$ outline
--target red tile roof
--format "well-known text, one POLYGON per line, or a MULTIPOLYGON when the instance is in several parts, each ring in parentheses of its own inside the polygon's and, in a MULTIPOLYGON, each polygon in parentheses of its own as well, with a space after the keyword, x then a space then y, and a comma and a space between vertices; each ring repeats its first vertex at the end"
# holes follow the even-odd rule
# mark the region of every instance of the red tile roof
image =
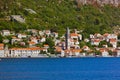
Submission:
POLYGON ((79 36, 79 34, 73 33, 71 33, 70 36, 79 36))
POLYGON ((30 48, 12 48, 9 50, 42 50, 42 48, 38 47, 34 47, 30 48))
POLYGON ((113 38, 114 39, 110 39, 110 42, 117 42, 117 40, 113 38))

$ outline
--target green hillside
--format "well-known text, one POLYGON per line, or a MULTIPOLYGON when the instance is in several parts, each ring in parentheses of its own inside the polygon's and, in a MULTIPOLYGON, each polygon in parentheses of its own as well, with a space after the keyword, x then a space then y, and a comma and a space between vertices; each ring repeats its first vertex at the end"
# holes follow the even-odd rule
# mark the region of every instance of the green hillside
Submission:
POLYGON ((94 6, 90 5, 85 5, 78 8, 77 5, 77 3, 73 0, 0 0, 0 30, 3 29, 8 29, 18 31, 23 30, 29 28, 33 28, 42 30, 45 29, 51 29, 55 31, 61 32, 61 33, 65 31, 65 27, 75 28, 84 30, 84 33, 90 33, 101 32, 99 33, 110 32, 113 28, 113 26, 120 25, 120 15, 119 17, 120 12, 120 8, 113 7, 109 5, 107 5, 103 7, 94 6), (11 16, 9 15, 21 15, 25 17, 26 21, 26 23, 22 23, 3 20, 1 20, 7 16, 11 16), (34 10, 37 14, 32 14, 28 11, 24 10, 26 9, 30 9, 34 10))

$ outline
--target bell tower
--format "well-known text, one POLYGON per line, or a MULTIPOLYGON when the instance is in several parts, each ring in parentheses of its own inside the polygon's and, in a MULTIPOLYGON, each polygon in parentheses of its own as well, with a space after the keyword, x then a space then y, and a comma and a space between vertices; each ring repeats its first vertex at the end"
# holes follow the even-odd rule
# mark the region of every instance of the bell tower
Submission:
POLYGON ((67 51, 68 50, 70 50, 70 31, 68 27, 66 29, 65 42, 67 51))

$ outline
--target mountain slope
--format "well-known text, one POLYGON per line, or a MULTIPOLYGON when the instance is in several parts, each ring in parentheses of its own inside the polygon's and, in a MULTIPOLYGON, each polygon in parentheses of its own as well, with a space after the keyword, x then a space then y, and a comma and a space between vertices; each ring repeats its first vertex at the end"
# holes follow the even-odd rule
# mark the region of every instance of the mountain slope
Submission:
POLYGON ((61 32, 61 33, 65 31, 65 27, 76 28, 80 29, 84 29, 84 33, 93 33, 98 32, 102 33, 111 31, 113 26, 120 25, 120 21, 119 17, 120 12, 120 8, 114 7, 110 5, 106 5, 103 7, 94 6, 90 5, 85 5, 78 7, 76 1, 72 0, 0 0, 0 1, 2 4, 0 10, 1 10, 0 15, 1 19, 11 15, 21 15, 26 18, 26 23, 22 23, 9 21, 3 20, 0 21, 0 29, 8 29, 17 31, 22 30, 29 28, 44 29, 52 29, 52 30, 61 32), (35 11, 36 13, 37 14, 32 14, 24 9, 31 9, 35 11))

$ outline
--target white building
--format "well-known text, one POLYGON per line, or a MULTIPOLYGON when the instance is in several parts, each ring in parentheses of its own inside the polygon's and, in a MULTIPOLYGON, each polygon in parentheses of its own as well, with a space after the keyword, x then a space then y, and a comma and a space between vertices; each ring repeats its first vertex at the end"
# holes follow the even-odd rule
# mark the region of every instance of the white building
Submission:
POLYGON ((10 35, 10 31, 8 30, 2 30, 1 33, 1 35, 5 36, 9 36, 10 35))
POLYGON ((39 31, 39 35, 42 36, 44 35, 44 32, 43 31, 39 31))
POLYGON ((51 32, 50 30, 46 30, 44 31, 45 35, 50 36, 51 32))
POLYGON ((108 40, 110 41, 110 45, 111 43, 114 48, 117 48, 117 40, 115 38, 113 39, 108 40))
POLYGON ((58 37, 58 33, 54 32, 52 34, 53 37, 57 38, 58 37))
POLYGON ((28 36, 25 34, 19 34, 21 33, 17 34, 17 37, 20 38, 26 38, 28 36))
POLYGON ((34 47, 32 48, 14 48, 10 49, 10 57, 38 57, 38 56, 40 53, 42 49, 39 47, 34 47))
POLYGON ((109 53, 107 49, 103 48, 101 48, 100 51, 102 56, 104 57, 108 57, 109 55, 109 53))
POLYGON ((44 38, 43 36, 40 40, 40 42, 45 42, 46 40, 45 36, 44 38))
POLYGON ((95 45, 98 46, 100 42, 100 40, 98 39, 92 39, 91 41, 91 45, 95 45))
POLYGON ((118 49, 117 47, 115 51, 117 56, 120 57, 120 47, 118 47, 118 49))
POLYGON ((22 41, 22 39, 14 37, 12 37, 11 44, 22 41))
POLYGON ((4 44, 1 43, 0 46, 0 57, 4 57, 4 44))

